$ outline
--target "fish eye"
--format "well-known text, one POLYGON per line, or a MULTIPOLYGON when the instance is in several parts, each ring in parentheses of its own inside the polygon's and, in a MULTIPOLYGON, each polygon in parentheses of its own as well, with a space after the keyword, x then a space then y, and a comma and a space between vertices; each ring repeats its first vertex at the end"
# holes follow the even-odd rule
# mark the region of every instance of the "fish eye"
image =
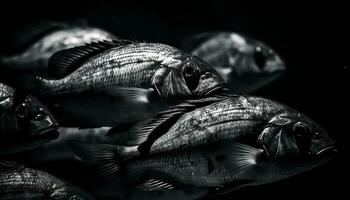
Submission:
POLYGON ((267 56, 263 50, 262 47, 258 46, 255 49, 254 56, 254 60, 257 66, 261 69, 265 66, 267 60, 267 56))
POLYGON ((186 77, 191 77, 195 75, 196 75, 196 74, 198 70, 198 68, 196 64, 189 62, 191 63, 186 63, 185 67, 184 65, 184 70, 183 70, 185 78, 186 77))
POLYGON ((302 123, 300 122, 296 122, 298 123, 295 123, 293 127, 293 131, 297 137, 309 136, 310 134, 310 129, 307 127, 302 123))
POLYGON ((23 118, 27 115, 28 111, 25 105, 26 104, 22 104, 18 106, 15 111, 17 116, 21 118, 23 118))
POLYGON ((307 154, 311 145, 311 130, 301 122, 296 122, 293 127, 293 131, 295 136, 296 143, 299 148, 299 149, 302 154, 307 154))
POLYGON ((192 62, 189 62, 185 64, 183 70, 183 75, 185 79, 186 83, 188 87, 191 91, 195 89, 198 85, 199 81, 199 70, 198 65, 192 62))

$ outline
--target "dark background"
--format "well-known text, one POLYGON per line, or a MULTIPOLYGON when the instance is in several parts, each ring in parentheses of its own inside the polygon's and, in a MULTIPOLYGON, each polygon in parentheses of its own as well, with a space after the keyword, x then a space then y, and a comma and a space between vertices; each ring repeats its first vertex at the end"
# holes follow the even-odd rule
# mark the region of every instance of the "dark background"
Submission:
POLYGON ((339 146, 340 152, 337 157, 328 163, 316 169, 277 183, 256 187, 246 188, 231 194, 214 198, 219 199, 294 199, 307 198, 320 199, 333 198, 337 199, 347 195, 349 176, 348 156, 349 112, 348 106, 349 84, 349 53, 347 40, 349 36, 347 29, 350 17, 346 15, 346 5, 333 3, 324 5, 318 4, 307 5, 300 2, 284 3, 253 1, 255 2, 222 0, 196 2, 171 0, 167 1, 138 2, 132 1, 97 1, 93 0, 77 1, 60 1, 33 2, 12 1, 7 5, 1 5, 0 19, 2 25, 1 34, 1 53, 6 54, 15 51, 8 39, 10 31, 22 25, 41 20, 64 21, 70 22, 79 19, 86 19, 89 25, 103 28, 122 38, 129 38, 154 42, 160 42, 177 46, 188 36, 195 33, 209 31, 236 31, 264 41, 275 49, 286 62, 288 71, 282 78, 258 91, 254 95, 264 96, 279 101, 297 109, 309 116, 325 128, 336 141, 339 146))

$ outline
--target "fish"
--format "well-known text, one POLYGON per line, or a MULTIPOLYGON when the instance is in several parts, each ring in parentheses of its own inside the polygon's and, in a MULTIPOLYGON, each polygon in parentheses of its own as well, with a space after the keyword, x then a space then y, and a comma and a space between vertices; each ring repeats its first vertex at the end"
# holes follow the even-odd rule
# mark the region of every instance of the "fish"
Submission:
POLYGON ((254 92, 272 82, 276 80, 286 71, 286 67, 285 63, 275 50, 263 42, 241 34, 233 32, 214 32, 212 33, 202 33, 190 37, 183 42, 183 49, 201 58, 215 68, 227 83, 231 92, 237 94, 246 94, 254 92))
POLYGON ((43 200, 92 200, 94 199, 91 195, 79 188, 46 172, 26 167, 18 163, 12 161, 8 161, 2 160, 0 163, 0 199, 7 200, 20 200, 24 199, 43 200))
POLYGON ((91 128, 131 124, 148 118, 161 111, 186 99, 199 98, 217 93, 224 93, 228 91, 225 82, 212 67, 197 57, 165 44, 122 41, 117 41, 103 41, 69 49, 58 52, 50 58, 50 67, 54 68, 62 74, 67 73, 62 79, 48 79, 40 77, 19 76, 11 80, 17 83, 17 87, 35 95, 47 105, 63 127, 78 127, 91 128))
MULTIPOLYGON (((207 195, 217 195, 222 194, 248 186, 259 185, 279 181, 321 165, 335 156, 336 152, 335 143, 322 127, 303 114, 283 104, 261 97, 233 95, 224 97, 195 100, 189 100, 157 115, 153 118, 137 125, 127 132, 128 136, 123 145, 81 143, 72 141, 72 146, 79 157, 86 163, 97 168, 100 176, 113 180, 114 188, 120 182, 129 188, 143 190, 145 193, 178 190, 186 188, 208 188, 207 195)), ((121 198, 127 198, 127 194, 121 198)), ((123 195, 119 193, 115 195, 123 195)))
POLYGON ((3 89, 1 93, 6 95, 2 96, 5 100, 6 104, 1 104, 0 111, 0 157, 23 151, 31 149, 57 138, 59 134, 57 130, 59 126, 54 117, 48 109, 34 97, 30 95, 23 94, 12 88, 3 84, 0 84, 1 88, 3 89))
POLYGON ((13 98, 14 90, 13 88, 1 83, 0 84, 0 110, 6 109, 11 107, 13 102, 13 98))
POLYGON ((49 59, 53 54, 61 50, 67 49, 95 41, 116 39, 117 37, 111 33, 100 28, 87 26, 82 24, 67 24, 61 23, 48 22, 44 23, 33 24, 32 29, 28 30, 25 34, 33 35, 29 45, 19 52, 12 55, 0 56, 0 65, 2 68, 14 70, 20 73, 39 74, 44 76, 48 76, 51 74, 48 67, 49 59))

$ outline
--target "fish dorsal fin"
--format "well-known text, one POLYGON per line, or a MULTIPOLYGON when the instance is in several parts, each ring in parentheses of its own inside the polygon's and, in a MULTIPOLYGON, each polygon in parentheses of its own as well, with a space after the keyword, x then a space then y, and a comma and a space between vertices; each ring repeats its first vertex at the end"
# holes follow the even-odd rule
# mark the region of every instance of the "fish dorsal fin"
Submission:
POLYGON ((122 46, 129 44, 135 43, 134 41, 124 40, 114 40, 110 41, 104 41, 94 42, 84 45, 63 50, 55 53, 49 60, 49 70, 48 74, 54 78, 59 79, 63 78, 71 73, 81 66, 80 65, 88 59, 109 49, 122 46))
POLYGON ((143 143, 139 145, 138 149, 141 154, 148 154, 152 145, 156 140, 167 132, 173 124, 175 124, 178 119, 184 114, 193 110, 210 104, 224 99, 227 97, 219 96, 213 96, 215 97, 210 97, 202 99, 188 100, 178 105, 172 107, 168 110, 159 113, 153 118, 145 122, 140 123, 133 128, 130 133, 135 135, 142 134, 146 135, 147 139, 143 143))
POLYGON ((105 136, 119 138, 119 142, 122 141, 124 145, 128 146, 132 146, 139 145, 139 149, 140 153, 148 153, 150 148, 154 141, 167 132, 168 129, 178 120, 180 116, 195 109, 212 103, 227 98, 224 96, 215 96, 202 99, 188 100, 180 104, 179 104, 157 114, 152 118, 148 120, 138 123, 134 125, 126 132, 121 131, 119 127, 115 127, 109 130, 109 131, 105 136))

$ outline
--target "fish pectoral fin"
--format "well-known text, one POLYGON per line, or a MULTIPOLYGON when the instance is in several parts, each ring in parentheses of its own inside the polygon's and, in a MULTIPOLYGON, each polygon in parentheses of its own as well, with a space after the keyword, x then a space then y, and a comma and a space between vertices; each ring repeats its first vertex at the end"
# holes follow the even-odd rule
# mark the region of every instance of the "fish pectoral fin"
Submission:
POLYGON ((56 52, 55 54, 50 57, 48 67, 48 71, 49 75, 57 79, 63 78, 71 73, 81 66, 82 63, 88 59, 109 49, 121 46, 132 43, 132 41, 122 40, 114 40, 112 41, 104 41, 94 42, 84 45, 56 52))
POLYGON ((112 87, 114 88, 110 88, 104 91, 107 95, 114 97, 119 97, 128 101, 130 101, 130 103, 145 104, 150 103, 153 99, 151 98, 155 98, 155 95, 157 95, 153 88, 143 89, 145 88, 127 87, 112 87))
POLYGON ((227 157, 228 158, 224 161, 227 163, 227 167, 235 174, 240 175, 250 168, 256 166, 256 165, 258 161, 258 156, 263 154, 263 150, 257 149, 248 145, 236 142, 234 142, 226 141, 219 145, 222 151, 227 157))
POLYGON ((147 180, 143 183, 135 187, 141 189, 145 191, 163 191, 170 190, 174 189, 174 187, 171 183, 165 182, 161 180, 155 179, 151 179, 147 180))
POLYGON ((184 188, 185 184, 183 184, 170 177, 163 173, 156 171, 151 171, 140 184, 136 185, 136 188, 138 188, 144 191, 150 191, 148 192, 157 191, 164 191, 176 189, 184 188))
POLYGON ((90 165, 96 166, 99 174, 100 175, 105 178, 110 178, 111 175, 117 175, 120 169, 121 165, 120 157, 124 149, 124 147, 107 144, 96 144, 84 143, 80 141, 75 141, 71 140, 69 142, 75 154, 85 162, 90 165))

